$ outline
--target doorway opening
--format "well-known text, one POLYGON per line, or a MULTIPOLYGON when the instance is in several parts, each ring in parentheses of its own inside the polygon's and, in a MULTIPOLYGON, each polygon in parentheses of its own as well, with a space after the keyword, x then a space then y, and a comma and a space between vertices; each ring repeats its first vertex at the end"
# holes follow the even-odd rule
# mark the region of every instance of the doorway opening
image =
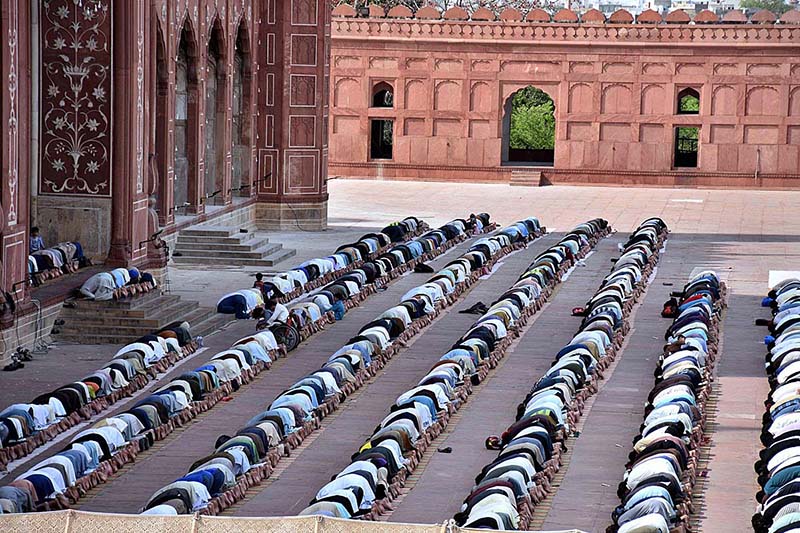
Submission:
POLYGON ((675 142, 674 165, 677 168, 697 168, 698 164, 699 138, 699 127, 677 127, 675 130, 675 142))
POLYGON ((394 120, 374 119, 371 122, 371 132, 370 155, 370 159, 386 159, 391 160, 393 157, 393 132, 394 120))
POLYGON ((502 148, 502 165, 554 166, 555 143, 555 104, 551 97, 543 91, 533 86, 528 86, 512 94, 506 101, 504 108, 502 148))

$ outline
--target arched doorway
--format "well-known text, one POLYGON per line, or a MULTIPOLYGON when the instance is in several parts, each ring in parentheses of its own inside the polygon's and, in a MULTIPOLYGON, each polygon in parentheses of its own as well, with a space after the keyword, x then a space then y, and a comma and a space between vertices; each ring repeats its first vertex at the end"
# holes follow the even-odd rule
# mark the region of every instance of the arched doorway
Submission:
POLYGON ((239 196, 248 196, 252 193, 249 188, 245 186, 250 184, 251 132, 251 116, 250 112, 251 98, 250 90, 252 75, 250 65, 249 39, 244 21, 240 24, 237 35, 234 61, 232 107, 232 138, 233 150, 231 188, 234 195, 239 196))
POLYGON ((539 166, 553 166, 555 146, 555 104, 549 95, 536 87, 528 86, 513 93, 505 102, 503 118, 502 165, 539 166))
POLYGON ((168 104, 169 90, 168 71, 163 33, 157 21, 156 26, 156 83, 155 106, 155 138, 154 151, 156 162, 158 181, 154 188, 153 199, 154 205, 158 207, 160 224, 166 224, 170 217, 169 211, 172 207, 167 200, 171 195, 167 194, 168 178, 168 145, 167 140, 168 118, 168 104))
POLYGON ((197 174, 195 153, 197 137, 197 117, 196 110, 198 98, 196 51, 194 35, 187 20, 181 31, 181 37, 179 42, 175 78, 175 91, 176 95, 175 104, 173 168, 174 173, 173 186, 173 202, 175 206, 184 206, 189 200, 190 180, 197 180, 197 174))
POLYGON ((205 111, 205 150, 204 163, 205 167, 204 184, 204 195, 214 195, 214 197, 205 201, 210 204, 219 204, 224 203, 222 179, 225 161, 223 152, 225 127, 225 96, 226 84, 225 61, 225 42, 219 19, 215 19, 212 29, 211 36, 208 46, 206 78, 205 111))

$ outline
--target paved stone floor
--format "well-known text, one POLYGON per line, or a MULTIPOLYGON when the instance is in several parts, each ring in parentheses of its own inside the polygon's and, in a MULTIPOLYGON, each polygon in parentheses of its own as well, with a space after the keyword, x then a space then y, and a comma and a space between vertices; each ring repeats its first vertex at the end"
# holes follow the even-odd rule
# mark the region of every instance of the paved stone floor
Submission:
MULTIPOLYGON (((416 471, 411 489, 397 505, 390 521, 435 523, 451 517, 470 488, 475 474, 493 455, 482 448, 485 436, 502 430, 513 418, 515 407, 578 325, 568 311, 592 295, 615 255, 615 244, 647 216, 662 216, 673 231, 655 277, 634 318, 629 341, 585 418, 558 491, 539 508, 537 524, 546 529, 576 528, 600 532, 607 524, 632 440, 641 422, 644 398, 652 385, 652 372, 668 321, 657 316, 663 302, 697 267, 717 269, 728 281, 731 291, 715 385, 717 411, 712 418, 712 445, 699 506, 699 530, 705 532, 746 531, 755 503, 756 481, 751 467, 759 450, 760 420, 768 388, 763 369, 763 329, 752 326, 754 318, 766 315, 759 305, 770 270, 800 270, 800 221, 793 212, 800 203, 800 192, 582 187, 514 188, 498 185, 332 180, 329 231, 269 233, 269 238, 299 250, 282 268, 330 251, 345 242, 412 213, 437 225, 473 211, 488 211, 502 224, 535 214, 551 230, 562 232, 587 219, 602 216, 621 232, 601 243, 595 253, 573 272, 492 376, 453 419, 442 441, 454 453, 435 454, 416 471)), ((486 302, 510 285, 535 254, 555 238, 555 234, 510 257, 402 352, 376 378, 345 403, 273 479, 227 513, 244 516, 293 514, 301 510, 319 487, 345 464, 400 391, 414 384, 475 318, 455 312, 479 300, 486 302)), ((81 509, 134 513, 154 491, 182 474, 195 459, 208 452, 218 435, 232 433, 294 380, 317 367, 364 324, 392 304, 423 278, 409 274, 347 315, 345 319, 317 335, 241 391, 166 439, 81 501, 81 509)), ((111 358, 118 346, 56 346, 20 371, 0 374, 0 407, 26 399, 82 376, 111 358)), ((171 268, 172 291, 211 305, 228 288, 250 285, 249 271, 236 268, 209 270, 171 268)), ((236 322, 207 339, 208 349, 173 370, 161 381, 200 363, 252 329, 252 323, 236 322)), ((58 449, 58 441, 31 459, 14 464, 0 484, 58 449)), ((442 265, 468 245, 464 244, 433 264, 442 265)))

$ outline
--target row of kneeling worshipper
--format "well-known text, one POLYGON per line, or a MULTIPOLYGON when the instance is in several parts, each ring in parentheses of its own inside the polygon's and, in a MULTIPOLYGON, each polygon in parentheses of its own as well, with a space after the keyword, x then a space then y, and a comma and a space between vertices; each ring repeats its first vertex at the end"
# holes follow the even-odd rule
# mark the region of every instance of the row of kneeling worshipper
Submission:
POLYGON ((0 412, 0 468, 13 460, 26 456, 30 452, 77 423, 103 411, 115 402, 142 388, 149 380, 167 369, 179 359, 195 351, 197 344, 192 339, 188 323, 174 323, 161 330, 146 336, 122 348, 109 363, 81 380, 66 385, 51 392, 40 395, 28 403, 17 403, 0 412))
MULTIPOLYGON (((624 324, 623 310, 636 295, 637 284, 651 267, 651 258, 660 245, 660 230, 653 233, 645 223, 630 239, 624 253, 584 311, 586 318, 573 340, 559 352, 551 369, 534 387, 519 407, 516 422, 500 437, 489 437, 486 445, 502 453, 482 470, 455 521, 467 527, 488 527, 507 530, 527 527, 532 506, 543 496, 561 449, 560 442, 575 419, 574 405, 589 394, 593 373, 603 366, 618 344, 624 324), (647 246, 639 244, 638 237, 643 233, 652 237, 647 246)), ((592 221, 589 225, 598 228, 592 232, 584 230, 567 236, 569 247, 554 246, 554 250, 543 253, 539 258, 558 257, 563 258, 545 273, 549 278, 570 266, 579 246, 584 250, 587 242, 607 234, 609 229, 605 221, 592 221)), ((541 276, 542 261, 536 261, 522 279, 535 274, 541 276)))
POLYGON ((766 321, 769 328, 769 335, 764 338, 767 348, 765 364, 770 386, 770 392, 765 404, 767 410, 764 415, 761 441, 765 447, 761 452, 755 467, 761 489, 757 495, 759 506, 751 522, 756 532, 783 533, 800 529, 800 411, 798 398, 800 394, 800 279, 791 278, 777 284, 761 304, 770 307, 773 315, 772 320, 766 321))
MULTIPOLYGON (((204 365, 192 371, 184 372, 156 391, 136 401, 132 408, 117 415, 103 419, 70 439, 70 443, 58 453, 40 462, 5 487, 0 488, 0 497, 24 504, 13 508, 17 512, 65 508, 77 500, 88 490, 104 481, 111 474, 135 459, 139 452, 147 449, 156 441, 162 439, 174 429, 176 421, 183 423, 211 407, 261 370, 268 367, 278 347, 271 332, 262 332, 238 341, 229 349, 215 355, 204 365)), ((138 343, 122 356, 136 365, 141 364, 141 354, 148 350, 138 343)))
POLYGON ((710 381, 717 353, 720 315, 725 304, 725 286, 714 271, 704 271, 693 277, 675 297, 674 305, 665 305, 665 316, 675 318, 665 334, 665 345, 654 372, 655 384, 650 393, 645 408, 645 417, 639 434, 635 437, 624 477, 618 488, 621 503, 612 513, 613 524, 608 528, 608 532, 631 533, 677 533, 690 531, 689 516, 692 512, 691 496, 697 474, 698 448, 704 438, 706 402, 710 392, 710 381))
MULTIPOLYGON (((362 327, 359 333, 333 354, 319 370, 302 378, 272 401, 264 411, 255 416, 233 436, 220 436, 212 454, 195 462, 187 475, 162 488, 153 495, 143 508, 145 514, 183 514, 202 509, 211 514, 216 514, 242 497, 246 489, 269 476, 283 453, 299 445, 317 426, 320 420, 335 409, 342 399, 361 386, 365 379, 376 372, 394 353, 397 338, 406 339, 418 331, 419 320, 428 319, 445 299, 457 292, 504 247, 508 250, 512 242, 524 242, 522 230, 516 228, 510 231, 479 240, 461 257, 451 262, 426 283, 403 296, 400 304, 389 309, 362 327)), ((524 232, 534 235, 539 222, 529 218, 524 232)))
MULTIPOLYGON (((655 221, 646 221, 633 233, 624 247, 623 252, 600 287, 582 310, 583 320, 572 340, 557 353, 550 369, 536 383, 518 407, 514 423, 500 436, 490 436, 485 443, 488 448, 500 450, 500 455, 482 468, 455 519, 457 524, 467 528, 489 528, 503 530, 525 529, 529 526, 534 506, 548 493, 550 480, 557 470, 565 439, 578 419, 584 402, 596 389, 596 377, 609 363, 622 343, 627 326, 626 319, 632 303, 642 291, 646 280, 657 258, 667 228, 655 221)), ((548 271, 548 277, 561 272, 572 264, 577 246, 585 253, 587 246, 608 233, 610 229, 605 221, 595 220, 577 231, 568 235, 570 258, 561 249, 562 260, 548 271)), ((523 275, 523 281, 531 276, 532 270, 523 275)))
POLYGON ((86 266, 91 263, 84 255, 80 242, 63 242, 49 248, 33 252, 28 258, 28 274, 35 284, 57 277, 63 274, 73 272, 82 267, 86 266))
MULTIPOLYGON (((465 223, 461 220, 455 220, 435 230, 430 231, 403 244, 399 244, 372 260, 359 260, 358 267, 350 270, 319 290, 291 302, 287 305, 289 313, 301 327, 313 324, 321 324, 330 320, 328 314, 336 301, 346 301, 350 307, 370 293, 376 280, 387 280, 406 271, 419 261, 431 256, 435 252, 440 251, 445 245, 465 236, 465 223)), ((246 319, 253 316, 253 311, 265 305, 265 300, 273 296, 275 291, 272 282, 265 281, 261 288, 245 289, 224 295, 217 304, 217 312, 225 314, 233 314, 239 319, 246 319)), ((285 274, 293 279, 292 284, 278 290, 282 294, 296 286, 300 290, 304 285, 305 274, 296 269, 285 274)), ((340 261, 342 266, 353 264, 349 259, 340 261)), ((335 255, 325 260, 331 263, 327 266, 332 268, 335 255)))
POLYGON ((408 217, 389 226, 380 232, 364 234, 357 242, 342 245, 330 256, 308 260, 292 269, 272 276, 258 284, 266 299, 275 298, 284 303, 298 297, 303 293, 328 283, 349 270, 357 267, 383 250, 392 243, 414 237, 427 229, 427 224, 416 217, 408 217))
MULTIPOLYGON (((315 497, 301 515, 323 515, 347 518, 359 516, 375 516, 384 512, 429 444, 446 426, 448 418, 471 391, 471 384, 479 382, 496 363, 500 354, 510 342, 509 330, 515 330, 519 321, 535 309, 541 290, 535 283, 522 283, 505 293, 453 346, 415 387, 400 395, 390 409, 391 413, 379 423, 373 434, 351 459, 352 463, 318 491, 315 497)), ((512 244, 522 243, 540 234, 539 220, 529 218, 486 239, 479 239, 466 254, 443 269, 428 283, 411 292, 413 298, 422 299, 429 313, 435 304, 450 292, 448 280, 466 280, 470 272, 481 272, 489 258, 496 258, 500 249, 510 250, 512 244), (422 289, 427 286, 431 289, 430 295, 422 289)))
POLYGON ((149 292, 157 287, 157 281, 149 272, 142 272, 135 268, 118 268, 111 271, 98 273, 92 276, 84 282, 79 291, 82 296, 90 300, 103 301, 122 298, 139 294, 149 292))

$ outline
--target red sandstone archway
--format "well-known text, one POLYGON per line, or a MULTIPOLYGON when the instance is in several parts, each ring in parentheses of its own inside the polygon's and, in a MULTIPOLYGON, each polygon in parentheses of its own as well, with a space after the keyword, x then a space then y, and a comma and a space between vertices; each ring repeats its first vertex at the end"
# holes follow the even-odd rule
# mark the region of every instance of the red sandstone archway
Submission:
POLYGON ((155 119, 154 130, 154 153, 158 179, 158 183, 154 185, 153 195, 159 212, 158 216, 160 224, 167 224, 171 221, 170 211, 173 206, 171 199, 172 195, 168 188, 170 184, 168 172, 169 160, 168 133, 168 117, 169 95, 170 91, 166 49, 163 32, 159 21, 156 21, 156 77, 154 101, 155 109, 154 115, 155 119))
POLYGON ((228 191, 224 191, 224 172, 226 161, 225 148, 226 118, 225 114, 226 108, 227 85, 226 64, 226 41, 220 20, 216 17, 212 25, 211 34, 207 50, 207 66, 205 101, 205 120, 204 195, 213 197, 205 199, 207 204, 223 204, 228 191))
POLYGON ((378 108, 390 108, 394 107, 394 90, 391 84, 384 82, 380 82, 375 84, 372 90, 371 107, 378 108))
POLYGON ((189 202, 193 211, 199 210, 199 196, 198 149, 198 108, 197 43, 190 19, 187 18, 181 31, 176 64, 175 87, 176 99, 175 104, 174 129, 175 147, 173 153, 173 204, 180 207, 189 202))
POLYGON ((505 166, 553 166, 555 158, 555 102, 548 93, 532 85, 513 92, 505 101, 503 109, 501 156, 501 164, 505 166))
POLYGON ((250 40, 244 20, 239 25, 237 35, 233 69, 233 90, 232 113, 233 117, 232 138, 233 149, 231 171, 231 188, 234 195, 239 196, 250 196, 252 192, 250 187, 251 179, 252 114, 250 110, 252 102, 251 98, 252 76, 250 61, 250 40))

